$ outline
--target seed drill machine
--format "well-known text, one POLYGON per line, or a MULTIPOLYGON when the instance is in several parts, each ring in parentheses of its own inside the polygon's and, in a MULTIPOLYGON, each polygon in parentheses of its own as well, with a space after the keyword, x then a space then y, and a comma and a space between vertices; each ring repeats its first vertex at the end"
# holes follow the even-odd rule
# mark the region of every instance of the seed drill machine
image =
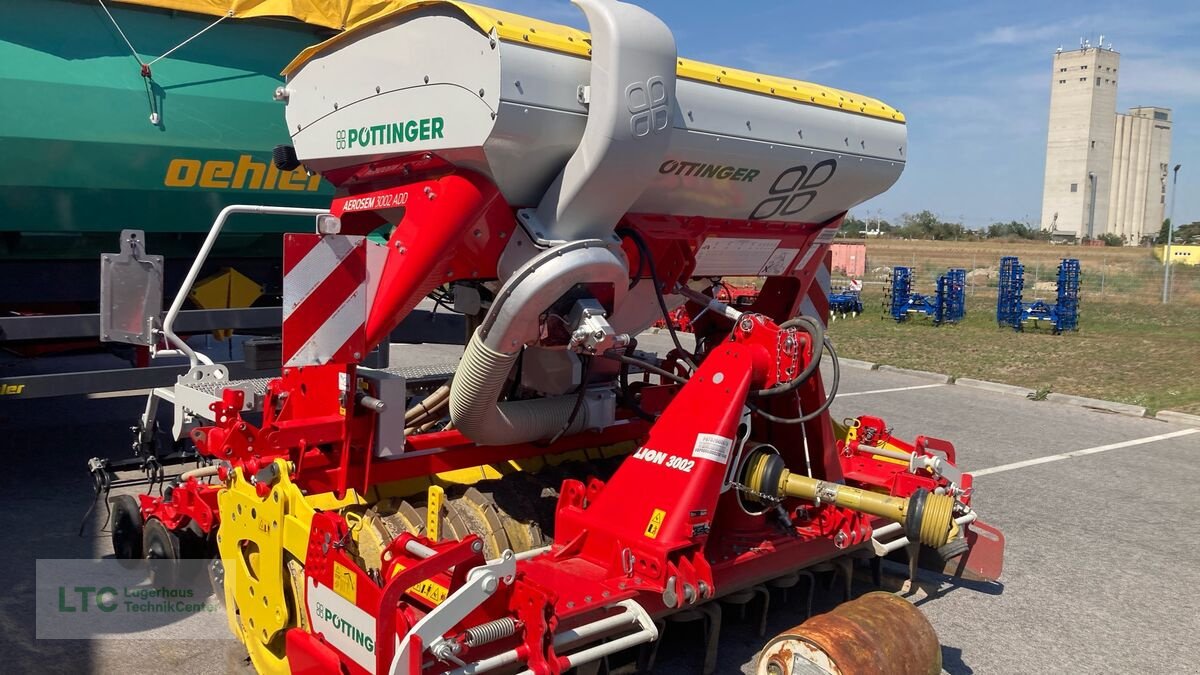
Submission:
MULTIPOLYGON (((598 664, 658 638, 664 618, 789 579, 817 565, 907 552, 912 565, 932 557, 938 570, 990 580, 999 576, 1004 538, 971 507, 972 477, 957 467, 954 446, 931 436, 900 441, 879 418, 831 419, 839 366, 823 323, 828 314, 827 249, 848 209, 888 189, 905 167, 904 116, 877 100, 817 85, 678 58, 672 32, 649 11, 615 0, 578 0, 592 33, 459 2, 421 1, 387 12, 299 55, 279 90, 293 144, 276 149, 278 166, 303 165, 337 187, 329 210, 236 206, 226 210, 303 215, 316 224, 284 239, 281 371, 273 378, 238 381, 175 335, 170 324, 185 296, 178 297, 162 324, 130 322, 192 363, 175 386, 154 391, 137 430, 140 451, 152 454, 155 411, 163 402, 174 409, 173 435, 191 443, 207 465, 181 474, 162 495, 118 502, 114 511, 113 542, 120 556, 185 557, 215 553, 212 569, 234 631, 259 671, 311 673, 557 673, 598 664), (362 361, 431 292, 452 300, 470 327, 461 361, 449 368, 368 368, 362 361), (636 335, 684 305, 696 334, 692 350, 678 340, 662 358, 638 349, 636 335), (753 304, 734 306, 715 298, 720 278, 764 276, 753 304)), ((910 603, 883 593, 867 595, 770 640, 759 656, 758 672, 938 672, 941 650, 929 624, 910 603)), ((119 263, 147 267, 141 243, 133 240, 119 263)), ((197 259, 189 284, 224 223, 223 213, 197 259)))

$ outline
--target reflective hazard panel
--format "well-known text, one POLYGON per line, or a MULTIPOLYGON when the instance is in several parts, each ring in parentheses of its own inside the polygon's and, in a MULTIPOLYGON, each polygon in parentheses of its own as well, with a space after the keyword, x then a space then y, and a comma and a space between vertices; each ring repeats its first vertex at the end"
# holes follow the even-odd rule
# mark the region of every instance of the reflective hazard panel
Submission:
POLYGON ((365 350, 365 327, 367 304, 366 237, 291 233, 284 236, 283 322, 282 333, 284 367, 323 365, 330 363, 352 363, 360 360, 365 350))

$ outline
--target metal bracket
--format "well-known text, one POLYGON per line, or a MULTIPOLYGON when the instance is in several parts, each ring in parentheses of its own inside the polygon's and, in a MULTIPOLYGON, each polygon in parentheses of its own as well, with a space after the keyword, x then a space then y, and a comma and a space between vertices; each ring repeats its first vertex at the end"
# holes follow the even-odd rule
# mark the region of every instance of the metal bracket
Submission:
POLYGON ((516 568, 516 558, 511 550, 506 550, 498 560, 492 561, 471 569, 467 574, 466 583, 414 625, 410 631, 402 637, 396 636, 397 644, 389 672, 393 675, 404 675, 411 660, 412 637, 417 637, 422 645, 427 645, 429 651, 443 661, 455 661, 456 648, 442 636, 489 598, 498 590, 500 583, 511 584, 515 578, 516 568))
POLYGON ((120 252, 115 254, 102 254, 100 262, 100 340, 107 342, 119 342, 150 347, 156 341, 155 324, 162 311, 163 291, 163 256, 147 255, 145 251, 145 236, 142 230, 123 230, 120 239, 120 252))

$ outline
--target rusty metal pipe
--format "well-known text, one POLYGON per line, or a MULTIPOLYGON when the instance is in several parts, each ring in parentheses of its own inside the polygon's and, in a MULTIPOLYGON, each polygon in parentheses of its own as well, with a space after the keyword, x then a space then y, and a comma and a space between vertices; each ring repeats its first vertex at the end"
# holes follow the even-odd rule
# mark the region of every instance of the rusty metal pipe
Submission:
POLYGON ((757 675, 804 675, 823 672, 838 675, 935 675, 941 672, 941 647, 933 627, 921 612, 908 601, 886 592, 871 592, 775 636, 760 652, 756 668, 757 675))

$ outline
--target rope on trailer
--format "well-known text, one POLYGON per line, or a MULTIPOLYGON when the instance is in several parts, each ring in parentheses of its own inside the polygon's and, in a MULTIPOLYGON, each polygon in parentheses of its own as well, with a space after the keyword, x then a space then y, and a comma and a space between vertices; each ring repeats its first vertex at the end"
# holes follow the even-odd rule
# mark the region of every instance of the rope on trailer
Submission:
POLYGON ((210 24, 165 52, 161 55, 147 63, 142 60, 132 43, 103 0, 96 0, 99 4, 141 68, 141 73, 143 77, 148 79, 152 77, 151 70, 152 66, 208 31, 234 14, 232 10, 221 16, 210 24))

